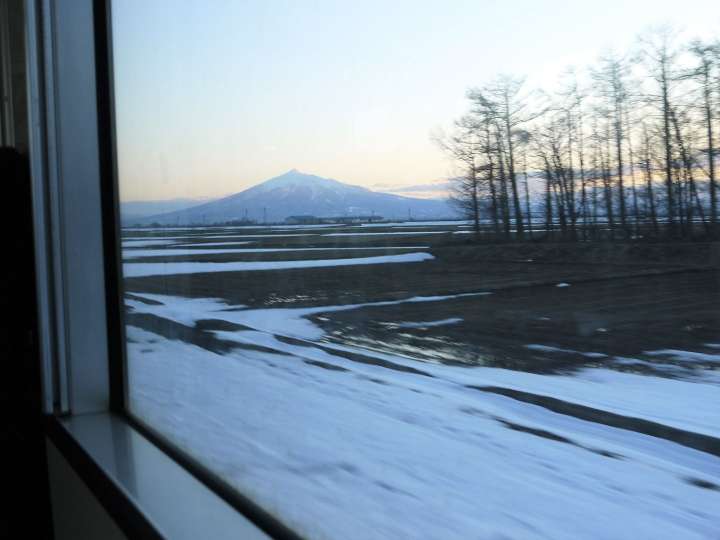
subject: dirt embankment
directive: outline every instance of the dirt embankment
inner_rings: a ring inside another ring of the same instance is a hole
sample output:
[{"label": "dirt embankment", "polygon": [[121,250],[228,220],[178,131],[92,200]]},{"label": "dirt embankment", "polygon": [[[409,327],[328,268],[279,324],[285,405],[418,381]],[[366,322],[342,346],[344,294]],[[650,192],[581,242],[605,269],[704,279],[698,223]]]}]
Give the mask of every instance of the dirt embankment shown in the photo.
[{"label": "dirt embankment", "polygon": [[720,268],[720,242],[676,242],[672,243],[648,242],[558,243],[528,243],[489,244],[466,244],[450,246],[436,246],[434,250],[438,257],[459,262],[482,261],[526,261],[530,259],[538,263],[570,263],[591,264],[595,263],[625,265],[688,267],[713,267]]}]

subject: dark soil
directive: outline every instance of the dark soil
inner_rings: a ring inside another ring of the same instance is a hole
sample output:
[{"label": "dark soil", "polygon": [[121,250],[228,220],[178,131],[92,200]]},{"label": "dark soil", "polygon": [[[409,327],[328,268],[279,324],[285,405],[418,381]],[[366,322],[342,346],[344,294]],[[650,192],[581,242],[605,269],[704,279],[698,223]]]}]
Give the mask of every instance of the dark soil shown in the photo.
[{"label": "dark soil", "polygon": [[[284,252],[278,253],[206,255],[160,258],[166,261],[288,260],[368,256],[401,253],[392,246],[429,245],[435,260],[417,263],[140,277],[125,280],[126,291],[224,299],[229,303],[257,307],[302,307],[401,300],[416,296],[452,295],[484,291],[493,295],[365,308],[315,316],[315,322],[326,329],[329,341],[363,345],[393,353],[407,353],[422,360],[467,365],[496,366],[538,372],[570,372],[581,367],[598,365],[665,376],[692,375],[696,370],[718,369],[718,362],[684,362],[643,353],[661,349],[681,349],[718,354],[703,344],[720,342],[720,243],[525,243],[473,245],[450,234],[425,235],[421,237],[323,236],[324,231],[307,236],[262,238],[248,247],[388,246],[388,251]],[[460,324],[402,329],[402,322],[420,323],[451,318],[463,318]],[[614,362],[614,356],[637,358],[644,362]],[[526,345],[542,345],[570,351],[537,350]],[[268,232],[257,229],[244,234]]]}]

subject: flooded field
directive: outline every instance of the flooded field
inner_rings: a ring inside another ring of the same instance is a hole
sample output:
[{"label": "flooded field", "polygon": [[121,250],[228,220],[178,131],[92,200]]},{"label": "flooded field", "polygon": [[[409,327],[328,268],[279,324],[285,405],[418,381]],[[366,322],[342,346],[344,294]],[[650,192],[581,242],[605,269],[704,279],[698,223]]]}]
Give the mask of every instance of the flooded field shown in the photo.
[{"label": "flooded field", "polygon": [[123,243],[131,411],[187,451],[208,461],[227,481],[313,537],[384,538],[406,537],[419,530],[428,538],[581,538],[713,538],[720,534],[720,261],[716,244],[570,246],[559,244],[473,245],[465,222],[411,222],[393,224],[124,230]]}]

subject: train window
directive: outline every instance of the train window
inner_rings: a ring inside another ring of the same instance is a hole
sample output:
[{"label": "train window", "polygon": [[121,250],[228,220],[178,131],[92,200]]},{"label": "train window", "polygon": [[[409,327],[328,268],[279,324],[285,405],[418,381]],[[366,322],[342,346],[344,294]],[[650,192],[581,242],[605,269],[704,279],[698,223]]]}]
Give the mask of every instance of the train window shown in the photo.
[{"label": "train window", "polygon": [[720,11],[710,1],[573,3],[417,2],[183,2],[124,0],[112,4],[113,65],[129,414],[300,535],[313,538],[709,538],[717,536],[720,501],[720,260],[717,186],[720,161]]}]

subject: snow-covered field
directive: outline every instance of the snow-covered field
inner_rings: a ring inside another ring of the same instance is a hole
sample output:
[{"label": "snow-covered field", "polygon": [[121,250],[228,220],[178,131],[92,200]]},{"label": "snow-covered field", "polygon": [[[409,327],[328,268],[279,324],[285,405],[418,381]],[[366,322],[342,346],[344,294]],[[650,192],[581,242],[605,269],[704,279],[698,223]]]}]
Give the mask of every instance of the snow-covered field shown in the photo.
[{"label": "snow-covered field", "polygon": [[[239,254],[293,252],[331,252],[354,251],[374,251],[378,250],[387,251],[388,249],[399,250],[419,250],[426,249],[430,246],[403,246],[390,248],[384,247],[351,247],[305,248],[248,248],[204,249],[205,246],[217,246],[211,243],[207,244],[193,244],[193,249],[182,248],[160,249],[136,249],[125,251],[124,260],[131,260],[162,256],[184,256],[207,255]],[[239,242],[241,244],[250,242]],[[230,243],[236,245],[239,243]]]},{"label": "snow-covered field", "polygon": [[[541,342],[525,342],[524,349],[550,355],[579,355],[599,364],[577,370],[571,375],[531,373],[494,367],[449,365],[334,341],[315,320],[375,307],[420,306],[427,312],[423,318],[382,324],[388,332],[439,331],[463,323],[462,317],[434,317],[434,308],[462,298],[479,304],[495,297],[490,291],[456,294],[418,295],[410,292],[402,298],[358,303],[318,303],[310,307],[262,307],[234,304],[222,298],[185,297],[180,289],[161,294],[133,290],[127,299],[129,404],[133,414],[194,456],[234,486],[308,538],[549,539],[720,539],[720,445],[702,451],[688,442],[585,419],[487,390],[491,388],[545,396],[597,412],[678,431],[720,443],[720,378],[717,369],[693,371],[693,377],[659,377],[610,369],[637,361],[683,371],[682,365],[720,365],[720,355],[674,348],[645,350],[648,360],[613,356],[595,350],[577,351]],[[382,272],[390,265],[422,266],[435,258],[426,251],[372,257],[354,256],[352,249],[387,248],[354,245],[339,258],[325,259],[216,262],[124,262],[125,277],[143,277],[212,272],[235,272],[368,265],[368,272]],[[155,249],[163,239],[124,240],[125,249],[125,261],[136,257],[249,252],[261,255],[306,249],[310,257],[329,248],[253,247],[234,249],[188,249],[186,236],[182,248]],[[368,234],[368,243],[389,232]]]},{"label": "snow-covered field", "polygon": [[323,235],[329,237],[344,236],[388,236],[392,235],[403,236],[412,236],[434,234],[445,234],[445,231],[405,231],[401,232],[353,232],[331,233]]},{"label": "snow-covered field", "polygon": [[[359,257],[347,259],[320,259],[293,261],[264,261],[210,262],[150,262],[144,263],[124,262],[123,267],[123,273],[125,277],[134,277],[158,275],[166,275],[189,274],[213,272],[226,272],[276,270],[298,268],[319,268],[324,267],[347,266],[420,262],[434,258],[430,253],[417,252],[397,255],[388,255],[369,257]],[[225,250],[229,252],[238,252],[243,250]]]}]

